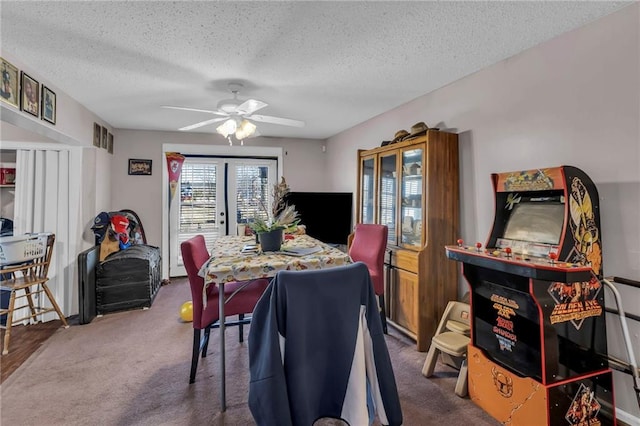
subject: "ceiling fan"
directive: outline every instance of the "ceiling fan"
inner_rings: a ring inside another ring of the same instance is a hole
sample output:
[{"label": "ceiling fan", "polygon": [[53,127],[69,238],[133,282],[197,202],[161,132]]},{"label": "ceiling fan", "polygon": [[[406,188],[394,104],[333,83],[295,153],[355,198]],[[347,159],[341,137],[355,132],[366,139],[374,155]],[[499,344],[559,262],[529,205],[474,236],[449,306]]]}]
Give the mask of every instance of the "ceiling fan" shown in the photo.
[{"label": "ceiling fan", "polygon": [[218,117],[206,120],[177,129],[183,131],[191,130],[215,123],[220,122],[224,122],[215,130],[219,133],[228,138],[231,144],[230,136],[235,135],[238,140],[242,140],[247,137],[254,135],[256,130],[256,126],[253,121],[296,127],[304,127],[305,123],[302,121],[286,118],[254,114],[255,112],[268,106],[268,104],[255,99],[249,99],[244,101],[238,100],[238,93],[244,86],[239,83],[229,83],[228,87],[233,95],[232,99],[221,100],[217,105],[216,110],[208,110],[193,108],[174,106],[161,106],[164,108],[209,113],[220,117]]}]

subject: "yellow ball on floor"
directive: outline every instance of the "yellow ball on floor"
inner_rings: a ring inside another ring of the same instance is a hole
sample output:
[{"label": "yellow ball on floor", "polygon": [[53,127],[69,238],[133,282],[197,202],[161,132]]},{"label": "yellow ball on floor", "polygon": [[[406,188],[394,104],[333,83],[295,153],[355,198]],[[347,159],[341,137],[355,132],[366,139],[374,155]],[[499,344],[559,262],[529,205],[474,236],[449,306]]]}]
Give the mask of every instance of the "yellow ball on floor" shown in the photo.
[{"label": "yellow ball on floor", "polygon": [[180,310],[180,315],[181,319],[185,322],[192,322],[193,320],[193,305],[192,301],[188,301],[184,303],[183,303]]}]

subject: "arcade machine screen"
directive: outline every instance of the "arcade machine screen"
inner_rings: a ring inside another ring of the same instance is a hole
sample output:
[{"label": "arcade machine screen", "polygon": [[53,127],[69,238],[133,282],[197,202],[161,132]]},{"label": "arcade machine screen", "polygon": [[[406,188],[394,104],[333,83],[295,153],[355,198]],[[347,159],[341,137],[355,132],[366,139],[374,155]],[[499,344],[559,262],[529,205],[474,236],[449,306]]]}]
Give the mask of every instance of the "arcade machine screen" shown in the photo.
[{"label": "arcade machine screen", "polygon": [[515,205],[511,214],[504,233],[504,238],[507,239],[547,244],[557,245],[560,240],[564,219],[564,205],[560,203],[538,202],[526,202]]},{"label": "arcade machine screen", "polygon": [[542,257],[546,257],[552,249],[557,249],[561,239],[564,224],[565,204],[559,201],[538,201],[532,199],[515,204],[507,218],[502,237],[497,237],[496,247],[501,248],[510,247],[514,253],[522,253]]}]

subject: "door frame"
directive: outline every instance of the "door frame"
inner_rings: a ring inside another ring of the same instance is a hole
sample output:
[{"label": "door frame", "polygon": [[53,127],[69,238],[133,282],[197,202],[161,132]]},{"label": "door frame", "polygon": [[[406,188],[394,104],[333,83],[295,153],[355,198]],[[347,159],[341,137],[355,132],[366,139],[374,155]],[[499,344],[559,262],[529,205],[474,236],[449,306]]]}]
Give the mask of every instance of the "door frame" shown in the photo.
[{"label": "door frame", "polygon": [[[218,184],[216,188],[216,215],[214,219],[218,228],[218,233],[204,233],[208,248],[212,242],[207,235],[216,234],[216,238],[225,235],[235,235],[237,227],[237,215],[238,211],[236,198],[237,192],[230,192],[231,188],[237,190],[237,165],[251,165],[255,167],[268,167],[268,177],[269,187],[278,182],[277,175],[277,159],[272,157],[266,158],[254,158],[226,156],[186,156],[182,168],[182,176],[184,176],[185,165],[194,163],[216,165],[216,179]],[[174,196],[170,203],[169,212],[169,278],[187,276],[183,262],[178,261],[181,256],[179,243],[184,237],[180,236],[179,211],[181,205],[180,197]],[[266,193],[271,197],[270,188]],[[194,231],[189,233],[191,236],[195,235]],[[224,225],[218,226],[222,220]],[[271,199],[267,205],[271,205]],[[220,216],[221,212],[225,216]]]},{"label": "door frame", "polygon": [[[69,151],[69,164],[78,164],[83,166],[69,168],[69,202],[62,206],[58,214],[68,217],[68,226],[64,229],[55,229],[51,230],[56,234],[56,251],[53,258],[59,258],[55,267],[53,263],[49,270],[49,283],[54,297],[65,316],[70,316],[78,313],[78,299],[76,295],[77,271],[76,257],[78,253],[89,247],[83,236],[85,224],[84,219],[87,213],[93,215],[96,206],[86,204],[86,197],[91,198],[91,194],[95,194],[95,188],[91,188],[93,177],[86,178],[86,170],[95,169],[95,157],[88,154],[90,148],[59,143],[42,141],[41,142],[2,140],[1,144],[2,150],[10,150]],[[39,320],[48,321],[58,318],[55,313],[48,313],[40,316]],[[68,206],[80,206],[74,210],[70,210]],[[2,115],[6,110],[2,109]]]},{"label": "door frame", "polygon": [[[233,146],[219,145],[174,144],[173,144],[166,143],[162,145],[162,188],[169,188],[169,177],[168,170],[166,166],[166,152],[174,152],[186,155],[199,155],[218,156],[241,157],[251,157],[255,158],[266,157],[277,159],[277,181],[279,181],[284,174],[284,147],[278,147]],[[162,276],[169,278],[169,190],[162,189],[162,245],[161,249],[163,262],[162,263]]]}]

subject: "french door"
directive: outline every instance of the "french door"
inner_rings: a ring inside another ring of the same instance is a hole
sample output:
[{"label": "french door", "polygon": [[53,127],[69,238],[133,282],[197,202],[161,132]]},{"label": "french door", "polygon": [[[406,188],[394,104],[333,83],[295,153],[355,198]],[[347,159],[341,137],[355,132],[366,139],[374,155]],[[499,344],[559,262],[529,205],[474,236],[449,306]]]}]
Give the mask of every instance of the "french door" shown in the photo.
[{"label": "french door", "polygon": [[270,159],[204,157],[186,157],[182,167],[179,185],[170,205],[169,227],[170,231],[170,277],[186,276],[179,245],[184,241],[198,234],[204,235],[208,249],[212,247],[219,236],[236,234],[237,224],[249,222],[257,217],[267,218],[272,195],[271,189],[277,181],[277,160]]}]

